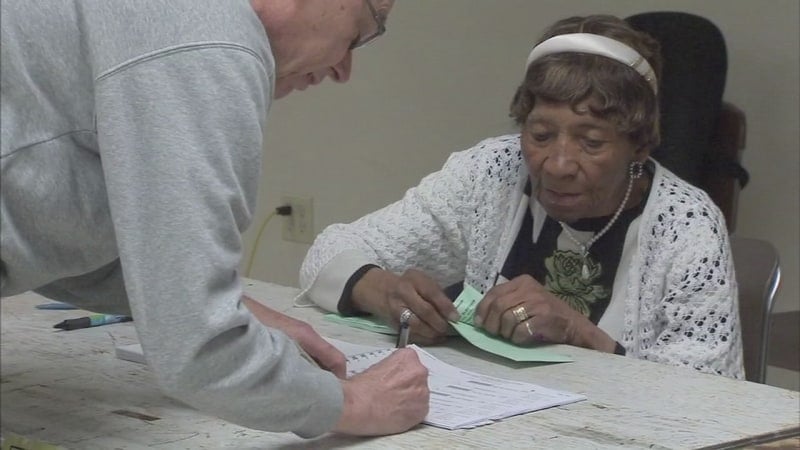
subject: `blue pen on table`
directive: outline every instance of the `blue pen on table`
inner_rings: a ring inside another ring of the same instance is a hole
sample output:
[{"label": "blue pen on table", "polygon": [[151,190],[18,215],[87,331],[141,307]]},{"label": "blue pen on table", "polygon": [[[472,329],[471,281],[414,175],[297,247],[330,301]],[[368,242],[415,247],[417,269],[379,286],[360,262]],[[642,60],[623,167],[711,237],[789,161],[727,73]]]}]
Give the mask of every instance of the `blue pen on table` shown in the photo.
[{"label": "blue pen on table", "polygon": [[64,302],[53,302],[49,303],[40,304],[35,306],[36,309],[45,310],[61,310],[80,309],[75,306]]},{"label": "blue pen on table", "polygon": [[67,319],[53,326],[55,328],[67,331],[104,325],[131,321],[132,317],[124,315],[93,314],[89,316],[73,319]]}]

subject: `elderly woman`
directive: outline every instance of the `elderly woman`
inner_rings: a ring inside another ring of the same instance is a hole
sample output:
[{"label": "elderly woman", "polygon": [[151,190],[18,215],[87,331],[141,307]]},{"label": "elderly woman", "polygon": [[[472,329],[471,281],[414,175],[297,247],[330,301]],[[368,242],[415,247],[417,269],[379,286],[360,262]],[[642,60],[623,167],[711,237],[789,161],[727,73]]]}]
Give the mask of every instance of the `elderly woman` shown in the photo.
[{"label": "elderly woman", "polygon": [[564,343],[743,379],[736,283],[724,219],[709,197],[648,157],[659,141],[657,76],[661,67],[657,42],[612,16],[567,18],[552,25],[529,55],[526,74],[512,101],[511,113],[522,133],[488,139],[468,150],[452,154],[441,170],[428,176],[399,201],[347,225],[330,225],[314,242],[301,268],[301,284],[314,303],[345,315],[373,314],[396,326],[403,312],[410,320],[412,339],[422,343],[443,340],[449,321],[459,320],[451,299],[465,282],[485,294],[475,313],[473,324],[520,345],[542,342]]}]

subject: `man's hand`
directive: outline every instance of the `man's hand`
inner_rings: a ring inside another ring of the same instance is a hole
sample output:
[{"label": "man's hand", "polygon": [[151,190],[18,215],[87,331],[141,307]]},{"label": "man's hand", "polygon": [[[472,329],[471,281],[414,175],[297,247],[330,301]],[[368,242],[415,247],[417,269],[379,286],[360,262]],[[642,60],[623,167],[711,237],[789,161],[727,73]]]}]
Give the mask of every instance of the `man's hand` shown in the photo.
[{"label": "man's hand", "polygon": [[353,289],[353,303],[356,308],[382,318],[397,329],[401,314],[407,307],[414,314],[409,321],[410,337],[411,342],[426,344],[436,343],[444,340],[448,329],[448,321],[457,321],[459,316],[453,304],[434,279],[419,270],[411,269],[399,276],[378,268],[372,268],[355,285]]},{"label": "man's hand", "polygon": [[318,335],[308,323],[289,317],[270,308],[249,297],[244,294],[243,302],[259,321],[268,327],[279,329],[297,342],[322,368],[330,371],[343,380],[346,375],[346,358],[341,352],[324,339]]},{"label": "man's hand", "polygon": [[342,381],[344,400],[343,412],[333,431],[353,435],[374,436],[401,433],[420,423],[428,413],[430,392],[427,384],[428,372],[412,349],[398,349],[393,354],[361,373]]}]

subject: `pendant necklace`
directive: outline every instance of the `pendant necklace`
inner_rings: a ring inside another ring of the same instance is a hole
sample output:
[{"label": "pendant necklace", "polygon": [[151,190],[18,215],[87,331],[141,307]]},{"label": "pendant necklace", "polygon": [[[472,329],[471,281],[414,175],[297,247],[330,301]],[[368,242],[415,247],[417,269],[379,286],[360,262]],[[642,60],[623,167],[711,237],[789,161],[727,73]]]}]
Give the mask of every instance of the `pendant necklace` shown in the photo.
[{"label": "pendant necklace", "polygon": [[610,220],[602,230],[586,242],[582,243],[574,236],[567,225],[563,221],[558,221],[568,238],[580,249],[582,260],[581,278],[588,279],[590,275],[587,260],[591,246],[605,234],[617,220],[621,214],[628,200],[632,190],[634,180],[640,177],[643,171],[643,163],[634,162],[629,167],[629,182],[624,196],[619,206]]}]

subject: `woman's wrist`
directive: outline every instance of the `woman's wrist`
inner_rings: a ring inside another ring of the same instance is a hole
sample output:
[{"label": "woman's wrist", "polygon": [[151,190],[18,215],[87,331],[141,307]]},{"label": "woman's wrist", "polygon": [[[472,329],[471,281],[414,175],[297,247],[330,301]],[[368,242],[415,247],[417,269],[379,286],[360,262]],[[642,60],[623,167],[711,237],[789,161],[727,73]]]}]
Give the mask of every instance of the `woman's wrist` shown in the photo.
[{"label": "woman's wrist", "polygon": [[617,342],[583,315],[575,324],[575,332],[570,334],[573,336],[571,345],[587,348],[608,353],[614,353],[616,348]]},{"label": "woman's wrist", "polygon": [[359,268],[350,276],[346,282],[337,305],[337,309],[340,314],[344,316],[355,316],[367,314],[367,313],[357,308],[353,303],[353,291],[354,287],[368,271],[379,266],[372,264],[365,264]]},{"label": "woman's wrist", "polygon": [[372,267],[365,273],[357,283],[353,286],[351,300],[354,307],[360,311],[366,312],[371,314],[380,315],[381,305],[382,300],[386,298],[389,283],[396,276],[390,272],[377,267]]}]

